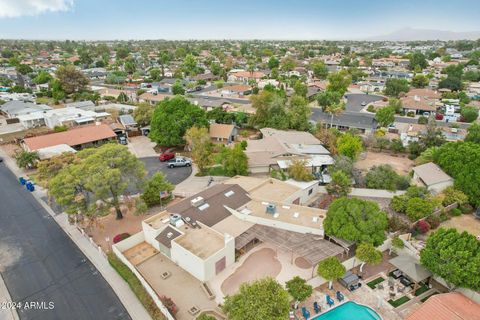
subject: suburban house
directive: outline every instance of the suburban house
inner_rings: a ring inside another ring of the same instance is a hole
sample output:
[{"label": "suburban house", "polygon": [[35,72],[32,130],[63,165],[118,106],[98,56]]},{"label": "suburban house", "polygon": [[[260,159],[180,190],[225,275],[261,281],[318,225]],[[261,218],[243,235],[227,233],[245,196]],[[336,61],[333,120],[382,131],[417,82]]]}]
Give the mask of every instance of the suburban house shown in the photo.
[{"label": "suburban house", "polygon": [[136,121],[134,119],[132,115],[128,114],[124,115],[120,115],[118,118],[118,119],[121,124],[125,129],[127,133],[127,135],[133,131],[137,131],[138,133],[138,125]]},{"label": "suburban house", "polygon": [[115,141],[116,137],[117,137],[108,124],[100,124],[98,125],[94,125],[82,126],[62,132],[48,134],[34,137],[26,138],[22,141],[22,146],[25,150],[30,152],[49,147],[61,145],[66,145],[76,150],[92,146],[94,146],[111,141]]},{"label": "suburban house", "polygon": [[0,112],[9,118],[17,118],[18,116],[31,114],[31,113],[47,111],[53,108],[43,104],[38,104],[16,100],[12,100],[7,102],[0,107]]},{"label": "suburban house", "polygon": [[270,128],[264,128],[260,130],[263,138],[255,140],[250,139],[245,152],[249,159],[249,171],[252,173],[267,173],[274,169],[287,170],[292,160],[301,160],[305,161],[305,165],[312,169],[312,173],[319,174],[326,173],[327,167],[333,164],[333,159],[327,149],[323,147],[320,141],[311,134],[307,132],[278,130]]},{"label": "suburban house", "polygon": [[212,141],[212,142],[216,143],[220,143],[227,144],[234,142],[237,136],[238,132],[238,131],[237,127],[233,124],[225,124],[211,123],[209,129],[209,134]]},{"label": "suburban house", "polygon": [[454,181],[453,178],[448,175],[437,165],[431,162],[424,164],[413,168],[414,175],[413,176],[413,180],[418,184],[425,187],[430,191],[437,193],[442,191],[449,186],[452,186]]},{"label": "suburban house", "polygon": [[480,305],[459,292],[451,292],[447,293],[439,294],[431,296],[428,300],[421,304],[411,313],[404,319],[408,320],[422,320],[426,319],[445,320],[465,320],[478,319],[480,314]]},{"label": "suburban house", "polygon": [[65,107],[69,107],[78,108],[83,110],[87,110],[94,111],[95,107],[95,103],[89,100],[85,101],[79,101],[65,104]]},{"label": "suburban house", "polygon": [[260,79],[266,76],[266,74],[262,72],[258,71],[237,71],[235,72],[231,72],[228,76],[228,82],[232,82],[241,83],[247,84],[250,80],[251,81],[259,82]]},{"label": "suburban house", "polygon": [[164,94],[153,94],[149,92],[145,92],[138,97],[138,100],[139,102],[148,103],[152,105],[156,105],[157,103],[162,101],[166,98],[172,97],[172,95]]},{"label": "suburban house", "polygon": [[[210,281],[226,268],[235,262],[235,255],[244,253],[260,242],[269,241],[278,244],[281,248],[291,251],[292,256],[299,256],[305,258],[313,268],[322,260],[330,256],[341,255],[346,251],[343,247],[324,239],[323,220],[327,213],[323,210],[300,205],[310,200],[314,195],[310,190],[271,178],[266,179],[236,176],[220,184],[215,185],[182,201],[169,206],[163,211],[141,222],[143,231],[131,237],[136,240],[133,246],[145,242],[202,282]],[[118,255],[123,253],[114,250]],[[129,251],[125,247],[122,252]]]},{"label": "suburban house", "polygon": [[231,96],[233,95],[236,96],[243,96],[248,95],[251,93],[252,89],[250,86],[242,84],[237,84],[239,85],[232,85],[226,86],[221,89],[221,93],[223,97],[224,95]]},{"label": "suburban house", "polygon": [[441,94],[435,91],[428,89],[411,89],[406,95],[406,96],[400,99],[403,106],[403,110],[405,113],[412,112],[415,114],[427,116],[431,114],[435,114],[436,110],[441,98]]}]

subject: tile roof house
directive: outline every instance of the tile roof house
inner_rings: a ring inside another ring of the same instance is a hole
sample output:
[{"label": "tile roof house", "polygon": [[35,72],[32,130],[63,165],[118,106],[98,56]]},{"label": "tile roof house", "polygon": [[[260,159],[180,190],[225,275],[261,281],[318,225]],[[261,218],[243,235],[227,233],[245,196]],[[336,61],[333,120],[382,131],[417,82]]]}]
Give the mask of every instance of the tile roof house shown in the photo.
[{"label": "tile roof house", "polygon": [[438,92],[428,89],[411,89],[406,95],[406,96],[400,99],[402,103],[404,112],[408,112],[412,111],[416,114],[431,113],[435,113],[437,109],[437,105],[440,101],[441,96]]},{"label": "tile roof house", "polygon": [[109,125],[103,124],[98,125],[91,125],[78,127],[62,132],[43,135],[24,139],[22,145],[26,151],[35,151],[44,148],[64,144],[78,150],[88,146],[96,145],[100,143],[114,140],[116,138],[116,134],[112,130]]},{"label": "tile roof house", "polygon": [[238,131],[235,125],[233,124],[225,124],[211,123],[209,129],[209,134],[211,138],[214,143],[222,143],[227,144],[231,143],[235,140],[238,133]]},{"label": "tile roof house", "polygon": [[443,320],[469,320],[480,319],[480,304],[477,303],[458,292],[451,292],[449,293],[439,294],[432,296],[404,319],[409,320],[424,320],[428,319]]},{"label": "tile roof house", "polygon": [[453,185],[454,179],[445,173],[439,166],[432,162],[427,163],[413,168],[414,175],[413,176],[413,180],[418,184],[425,187],[430,191],[437,193],[441,192],[443,190],[449,186]]},{"label": "tile roof house", "polygon": [[144,102],[148,103],[152,105],[156,105],[157,103],[162,101],[166,98],[173,97],[172,95],[164,94],[157,94],[155,95],[151,93],[147,92],[145,92],[138,97],[139,102]]},{"label": "tile roof house", "polygon": [[266,74],[262,72],[258,71],[251,71],[253,72],[247,71],[239,71],[235,72],[232,72],[228,77],[228,82],[236,82],[247,83],[250,81],[248,80],[253,80],[257,82],[262,78],[266,76]]}]

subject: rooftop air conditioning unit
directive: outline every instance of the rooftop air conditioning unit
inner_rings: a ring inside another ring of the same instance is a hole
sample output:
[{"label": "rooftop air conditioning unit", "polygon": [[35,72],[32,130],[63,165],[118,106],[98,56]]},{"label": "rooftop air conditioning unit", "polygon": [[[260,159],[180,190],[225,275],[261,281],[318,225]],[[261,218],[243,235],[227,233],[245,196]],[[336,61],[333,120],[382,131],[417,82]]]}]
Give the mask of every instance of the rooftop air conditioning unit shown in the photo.
[{"label": "rooftop air conditioning unit", "polygon": [[273,214],[277,213],[276,212],[276,208],[275,204],[269,204],[271,203],[267,204],[266,209],[266,213]]},{"label": "rooftop air conditioning unit", "polygon": [[197,197],[191,200],[191,205],[194,207],[198,207],[202,205],[203,203],[204,205],[204,198],[200,196]]}]

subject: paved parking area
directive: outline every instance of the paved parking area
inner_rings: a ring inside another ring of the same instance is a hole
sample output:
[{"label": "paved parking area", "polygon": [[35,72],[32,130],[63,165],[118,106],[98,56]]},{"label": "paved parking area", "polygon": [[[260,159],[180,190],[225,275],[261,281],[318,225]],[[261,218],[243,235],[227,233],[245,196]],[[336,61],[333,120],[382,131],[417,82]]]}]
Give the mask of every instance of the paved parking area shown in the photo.
[{"label": "paved parking area", "polygon": [[149,178],[155,173],[160,171],[164,174],[168,181],[176,185],[188,178],[192,172],[192,167],[184,167],[168,168],[166,162],[160,162],[157,156],[153,156],[155,157],[151,157],[139,158],[144,164]]},{"label": "paved parking area", "polygon": [[139,136],[135,137],[129,138],[129,142],[127,146],[131,152],[140,158],[157,156],[157,154],[154,149],[156,145],[156,143],[151,141],[148,137],[144,136]]},{"label": "paved parking area", "polygon": [[363,101],[364,103],[365,101],[368,106],[368,103],[380,100],[384,99],[383,98],[382,96],[367,94],[346,94],[347,98],[346,111],[359,112],[364,108],[367,107],[361,105]]}]

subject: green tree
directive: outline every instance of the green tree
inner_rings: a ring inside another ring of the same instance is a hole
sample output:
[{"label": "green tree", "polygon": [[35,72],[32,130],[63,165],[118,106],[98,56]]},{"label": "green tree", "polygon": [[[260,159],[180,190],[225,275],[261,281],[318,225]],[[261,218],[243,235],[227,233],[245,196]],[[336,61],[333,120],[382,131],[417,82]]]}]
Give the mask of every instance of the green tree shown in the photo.
[{"label": "green tree", "polygon": [[296,276],[290,280],[286,282],[286,288],[289,294],[298,302],[302,302],[304,301],[312,295],[313,291],[312,285],[308,285],[305,279],[298,277],[300,276]]},{"label": "green tree", "polygon": [[427,67],[428,65],[428,63],[424,54],[418,51],[410,55],[409,62],[410,60],[410,64],[409,66],[411,70],[417,71],[421,71]]},{"label": "green tree", "polygon": [[62,154],[39,162],[37,168],[37,177],[38,181],[42,186],[47,187],[50,180],[58,174],[60,170],[78,161],[75,153],[67,152]]},{"label": "green tree", "polygon": [[294,84],[293,88],[296,95],[306,98],[308,91],[308,89],[307,85],[300,80],[297,80]]},{"label": "green tree", "polygon": [[318,265],[317,272],[318,275],[328,281],[329,281],[329,289],[332,289],[333,281],[337,280],[345,275],[346,269],[344,265],[339,261],[337,257],[328,257],[320,262]]},{"label": "green tree", "polygon": [[37,84],[44,84],[49,82],[52,80],[52,76],[47,72],[43,70],[39,72],[33,80],[34,83]]},{"label": "green tree", "polygon": [[409,219],[413,222],[423,218],[431,214],[434,210],[433,203],[428,200],[423,199],[419,198],[412,198],[408,200],[407,204],[406,213]]},{"label": "green tree", "polygon": [[352,185],[351,179],[350,178],[345,172],[341,171],[334,171],[332,175],[332,181],[326,187],[328,194],[338,197],[347,196],[349,192],[350,193]]},{"label": "green tree", "polygon": [[356,256],[358,259],[362,261],[362,263],[360,267],[360,271],[362,274],[364,265],[367,264],[375,265],[380,263],[382,259],[382,252],[381,252],[374,247],[371,243],[362,243],[357,246],[356,252]]},{"label": "green tree", "polygon": [[94,217],[103,213],[108,213],[111,208],[115,208],[117,219],[123,219],[120,197],[126,195],[129,185],[139,187],[145,175],[144,164],[134,156],[125,146],[109,143],[97,148],[85,149],[77,153],[79,163],[67,166],[58,173],[50,182],[49,187],[50,195],[54,197],[58,204],[65,206],[67,213],[74,214],[80,212]]},{"label": "green tree", "polygon": [[394,119],[395,113],[395,109],[391,107],[387,106],[387,107],[382,108],[376,112],[375,117],[376,120],[381,127],[386,127],[394,122],[395,118]]},{"label": "green tree", "polygon": [[28,169],[31,168],[36,168],[37,166],[37,162],[40,160],[38,152],[34,152],[22,151],[15,154],[15,158],[16,162],[19,167]]},{"label": "green tree", "polygon": [[149,208],[150,207],[161,204],[166,205],[172,198],[171,193],[175,187],[171,183],[166,180],[164,175],[160,172],[156,172],[149,180],[147,180],[143,189],[143,193],[141,194],[141,198]]},{"label": "green tree", "polygon": [[198,73],[197,70],[197,61],[195,57],[191,54],[187,54],[184,59],[183,64],[183,68],[184,72],[188,75],[195,75]]},{"label": "green tree", "polygon": [[308,105],[308,101],[303,97],[295,94],[290,98],[288,107],[287,114],[289,121],[289,128],[300,131],[305,131],[310,128],[309,117],[310,119],[311,110]]},{"label": "green tree", "polygon": [[324,221],[325,234],[336,236],[350,241],[365,242],[371,243],[376,246],[381,245],[385,239],[385,231],[388,224],[386,212],[381,211],[377,203],[356,198],[349,198],[343,197],[333,201],[328,210],[326,219]]},{"label": "green tree", "polygon": [[16,68],[17,72],[23,75],[25,75],[33,72],[32,68],[28,65],[24,64],[20,64],[16,66]]},{"label": "green tree", "polygon": [[443,278],[453,287],[460,287],[469,288],[476,291],[480,290],[480,273],[478,272],[480,264],[480,242],[472,235],[466,232],[459,233],[457,230],[440,228],[438,231],[432,233],[427,239],[425,248],[420,252],[420,263],[433,273]]},{"label": "green tree", "polygon": [[403,249],[405,245],[403,241],[397,236],[393,238],[392,241],[389,253],[390,254],[393,252],[391,251],[397,252],[398,249]]},{"label": "green tree", "polygon": [[243,283],[240,287],[239,291],[234,295],[225,297],[223,310],[230,320],[242,320],[246,319],[253,320],[272,320],[287,319],[290,307],[289,302],[289,297],[287,291],[277,282],[271,278],[265,278],[251,283]]},{"label": "green tree", "polygon": [[397,212],[401,213],[405,213],[405,212],[407,208],[407,203],[409,199],[410,198],[405,195],[401,195],[397,196],[394,196],[391,201],[390,203],[390,207]]},{"label": "green tree", "polygon": [[244,150],[241,144],[237,144],[232,148],[225,148],[222,155],[222,164],[224,171],[227,176],[244,175],[244,176],[248,175],[248,158],[244,151]]},{"label": "green tree", "polygon": [[204,174],[207,168],[212,162],[212,145],[209,133],[207,128],[203,127],[199,128],[194,126],[186,130],[185,136],[184,138],[188,146],[191,151],[192,158],[195,163],[198,167],[201,174]]},{"label": "green tree", "polygon": [[329,91],[338,92],[342,97],[347,91],[348,87],[351,83],[352,79],[350,74],[346,70],[342,70],[342,71],[335,73],[333,73],[328,76],[328,80],[327,91]]},{"label": "green tree", "polygon": [[185,93],[185,89],[181,82],[182,81],[177,80],[172,86],[171,90],[174,95],[184,95]]},{"label": "green tree", "polygon": [[398,190],[397,189],[400,177],[389,164],[383,164],[385,165],[374,166],[369,170],[366,176],[366,184],[368,188],[375,189],[384,189],[392,191]]},{"label": "green tree", "polygon": [[289,177],[297,181],[309,181],[313,180],[313,176],[310,169],[305,166],[305,161],[303,160],[292,160],[290,166],[288,167],[288,171]]},{"label": "green tree", "polygon": [[429,78],[422,74],[416,74],[412,79],[411,83],[413,87],[418,88],[424,88],[428,86],[429,84]]},{"label": "green tree", "polygon": [[188,100],[181,96],[176,96],[171,99],[166,99],[158,104],[154,111],[151,123],[151,130],[149,136],[152,140],[156,142],[161,146],[171,146],[184,144],[185,142],[183,138],[187,129],[194,126],[200,127],[204,127],[208,126],[208,122],[205,111],[201,108],[189,102]]},{"label": "green tree", "polygon": [[462,191],[458,190],[456,190],[453,186],[449,186],[441,193],[443,193],[443,197],[442,204],[445,206],[452,205],[450,204],[456,203],[460,206],[464,205],[464,204],[468,203],[468,198]]},{"label": "green tree", "polygon": [[349,177],[353,176],[354,166],[354,161],[350,158],[346,156],[340,155],[334,157],[334,163],[330,168],[330,172],[340,171],[344,172]]},{"label": "green tree", "polygon": [[279,67],[280,63],[280,62],[276,57],[272,56],[271,56],[268,61],[268,68],[272,70],[272,69],[277,68]]},{"label": "green tree", "polygon": [[294,58],[290,56],[288,56],[281,60],[281,70],[286,71],[292,71],[296,66],[296,62]]},{"label": "green tree", "polygon": [[389,96],[396,97],[398,97],[402,92],[406,94],[409,90],[409,85],[408,80],[404,79],[388,78],[385,84],[385,91],[384,93]]},{"label": "green tree", "polygon": [[454,76],[448,76],[439,82],[438,87],[442,89],[443,88],[449,89],[454,91],[458,91],[462,89],[463,85],[461,79],[461,78]]},{"label": "green tree", "polygon": [[249,119],[250,125],[260,128],[268,127],[278,129],[288,129],[290,121],[289,121],[286,108],[286,103],[285,98],[278,93],[267,90],[263,90],[258,94],[251,95],[252,107],[257,111]]},{"label": "green tree", "polygon": [[480,183],[478,183],[478,177],[480,177],[480,145],[472,142],[458,142],[454,143],[450,142],[443,145],[433,152],[432,158],[445,172],[454,178],[454,184],[455,188],[464,192],[468,197],[471,204],[475,206],[480,206]]},{"label": "green tree", "polygon": [[325,112],[331,114],[330,127],[333,127],[333,120],[334,116],[337,116],[344,112],[345,108],[346,107],[344,102],[340,102],[340,103],[331,104],[325,108]]},{"label": "green tree", "polygon": [[471,125],[467,130],[468,133],[464,141],[467,142],[471,142],[475,143],[480,144],[480,124],[475,123]]},{"label": "green tree", "polygon": [[474,122],[478,117],[479,113],[478,108],[477,108],[473,106],[466,106],[461,108],[461,114],[465,121],[469,123]]},{"label": "green tree", "polygon": [[311,63],[311,68],[315,77],[321,79],[325,79],[327,78],[329,73],[328,69],[324,63],[320,60],[316,60]]},{"label": "green tree", "polygon": [[157,81],[161,80],[163,76],[161,70],[157,68],[151,68],[149,72],[150,77],[153,81]]},{"label": "green tree", "polygon": [[57,70],[55,74],[60,84],[62,89],[65,93],[70,94],[75,92],[84,91],[85,87],[89,82],[85,75],[80,71],[76,70],[73,65],[68,65],[64,66],[60,66]]},{"label": "green tree", "polygon": [[319,106],[322,107],[323,111],[330,105],[339,104],[342,97],[342,94],[338,92],[332,91],[327,91],[329,90],[325,91],[324,91],[317,94],[316,99],[318,103]]},{"label": "green tree", "polygon": [[154,107],[147,103],[140,103],[133,112],[133,116],[138,125],[142,126],[146,126],[149,125],[155,109]]},{"label": "green tree", "polygon": [[338,154],[346,156],[354,160],[355,160],[363,149],[363,145],[360,137],[354,135],[350,133],[345,133],[337,139],[337,144]]}]

